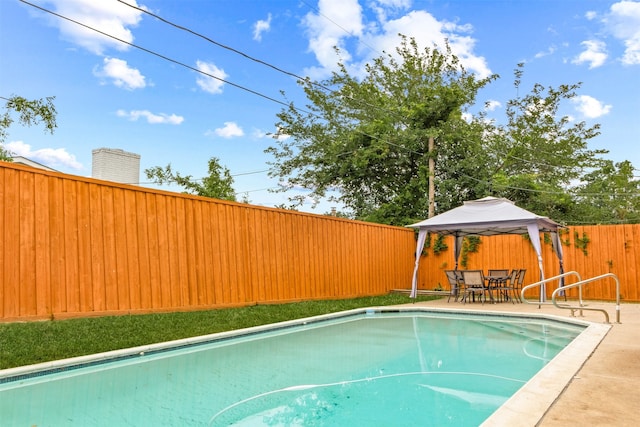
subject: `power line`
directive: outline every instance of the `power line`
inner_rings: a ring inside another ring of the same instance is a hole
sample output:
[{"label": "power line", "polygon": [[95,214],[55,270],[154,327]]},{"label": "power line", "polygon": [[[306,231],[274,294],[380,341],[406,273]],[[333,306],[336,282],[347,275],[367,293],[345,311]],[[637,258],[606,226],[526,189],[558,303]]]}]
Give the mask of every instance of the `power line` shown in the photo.
[{"label": "power line", "polygon": [[[164,23],[173,27],[189,33],[217,46],[235,53],[245,58],[270,68],[286,75],[308,83],[314,86],[318,87],[331,93],[336,93],[332,89],[320,83],[281,68],[269,62],[254,57],[242,51],[219,42],[189,28],[178,24],[162,17],[147,10],[133,5],[121,0],[116,0],[123,4],[155,18]],[[368,107],[372,107],[384,112],[396,114],[396,113],[362,101],[349,98],[350,100],[358,102]],[[345,29],[316,10],[321,15],[345,31]],[[303,1],[311,9],[315,10],[313,7]],[[299,111],[305,111],[299,109],[295,109]],[[369,46],[370,49],[375,50]]]},{"label": "power line", "polygon": [[[130,4],[122,0],[116,0],[121,3],[157,19],[162,22],[173,27],[189,33],[217,46],[235,53],[245,58],[270,68],[286,75],[307,83],[333,94],[337,92],[332,89],[308,78],[283,69],[266,61],[254,57],[238,49],[223,44],[189,28],[178,24],[151,12],[142,8]],[[355,99],[351,97],[346,98],[368,108],[371,108],[400,117],[397,112],[383,108],[378,105],[372,105],[359,99]],[[345,31],[348,31],[318,11],[308,4],[303,2],[304,4]],[[296,108],[297,111],[306,111]],[[313,116],[320,117],[315,114],[311,113]],[[376,52],[376,50],[368,46],[371,49]]]},{"label": "power line", "polygon": [[246,172],[234,174],[231,175],[232,177],[239,176],[249,175],[262,173],[267,172],[269,172],[269,169],[265,169],[263,170],[254,171],[250,172]]},{"label": "power line", "polygon": [[[121,39],[85,24],[24,0],[19,0],[30,6],[98,33],[122,43],[188,69],[230,85],[283,106],[323,119],[321,116],[276,99],[244,86],[228,81],[151,50]],[[262,60],[253,57],[241,51],[223,44],[183,26],[176,24],[146,10],[119,0],[118,2],[140,11],[178,29],[185,31],[218,46],[231,51],[253,61],[300,80],[307,81],[333,93],[331,89],[321,85]],[[404,146],[387,141],[377,136],[368,134],[359,130],[354,131],[360,134],[417,155],[425,155],[423,153],[412,150]],[[565,194],[550,191],[521,188],[509,186],[500,186],[503,188],[531,192],[557,194]],[[307,6],[342,29],[348,34],[352,34],[305,2],[301,1]],[[397,115],[397,112],[392,111],[375,106],[367,105],[381,111]],[[461,175],[481,183],[492,184],[466,175]],[[529,161],[511,156],[512,158],[535,164]],[[345,155],[359,151],[354,150],[349,153],[340,154]],[[349,98],[353,101],[361,101]]]},{"label": "power line", "polygon": [[[353,31],[349,31],[329,17],[321,12],[316,8],[311,5],[304,0],[299,0],[304,4],[319,15],[327,20],[342,30],[348,35],[354,37]],[[378,50],[361,40],[359,40],[359,44],[360,43],[368,48],[373,52],[378,54],[382,54]]]},{"label": "power line", "polygon": [[[251,56],[239,50],[216,41],[204,35],[184,26],[177,24],[149,11],[121,0],[116,1],[137,10],[176,28],[196,36],[224,49],[229,50],[248,59],[300,80],[307,81],[312,84],[330,92],[335,93],[332,89],[291,72],[287,71],[268,62]],[[297,111],[307,113],[319,118],[323,118],[316,114],[293,106],[277,100],[245,87],[230,82],[197,69],[185,64],[118,38],[82,23],[30,3],[25,0],[19,0],[25,3],[69,21],[141,50],[205,75],[273,101],[285,106],[294,108]],[[357,133],[374,139],[416,155],[425,155],[423,153],[412,150],[404,146],[387,141],[375,136],[356,130]],[[301,1],[311,9],[340,28],[348,34],[352,35],[351,33],[322,13],[307,3],[303,1]],[[398,115],[397,112],[382,108],[376,105],[372,105],[364,103],[366,107],[372,107],[383,112]],[[341,153],[340,156],[351,154],[358,150],[354,150],[348,153]],[[362,103],[360,100],[356,100],[350,97],[350,100]],[[372,47],[367,45],[371,49],[376,52]]]},{"label": "power line", "polygon": [[233,194],[237,195],[236,196],[238,195],[255,192],[266,191],[274,190],[280,188],[278,187],[266,187],[268,188],[264,188],[252,190],[239,191]]},{"label": "power line", "polygon": [[[327,87],[295,73],[291,72],[264,60],[252,56],[240,50],[224,44],[200,33],[155,14],[148,10],[128,3],[123,0],[117,0],[117,1],[152,17],[173,27],[189,33],[206,41],[222,48],[228,50],[244,57],[250,60],[268,67],[276,71],[303,81],[307,81],[313,85],[334,93],[334,91]],[[353,33],[347,30],[303,0],[301,2],[314,11],[347,33],[348,35],[353,36]],[[374,52],[381,53],[369,45],[361,41],[362,43]]]},{"label": "power line", "polygon": [[[121,39],[90,26],[37,5],[31,3],[25,0],[18,0],[24,3],[40,10],[81,26],[115,40],[170,62],[225,83],[274,102],[283,106],[292,108],[297,111],[322,119],[322,117],[312,112],[305,110],[275,99],[256,91],[210,74],[151,50]],[[423,155],[423,153],[416,152],[402,146],[381,139],[381,138],[363,132],[359,130],[355,130],[357,133],[419,155]],[[254,59],[247,55],[232,48],[228,48],[244,56],[262,63],[289,75],[295,76],[295,74],[284,71],[263,61]],[[187,31],[212,42],[218,45],[224,46],[204,36],[187,29],[184,30]],[[172,23],[162,18],[157,17],[159,19],[179,28],[184,28]],[[330,91],[330,89],[320,85],[319,86]],[[388,109],[382,111],[392,113]],[[121,2],[132,7],[129,3]],[[158,15],[149,14],[153,17]],[[307,80],[301,77],[299,78]]]},{"label": "power line", "polygon": [[[262,170],[255,171],[236,173],[238,174],[230,174],[231,177],[243,176],[263,173],[268,172],[269,172],[269,169],[264,169]],[[157,182],[153,181],[145,181],[147,182],[129,183],[133,185],[139,184],[140,185],[144,185],[157,184]],[[200,178],[191,178],[191,180],[196,181],[202,181],[208,177],[202,177]],[[174,182],[176,181],[172,180],[168,182],[171,183],[176,183]]]},{"label": "power line", "polygon": [[128,3],[122,0],[117,0],[118,2],[137,10],[176,28],[189,33],[205,40],[208,42],[227,50],[231,51],[248,59],[273,69],[279,72],[300,80],[306,80],[306,78],[283,69],[270,63],[247,54],[239,50],[216,41],[202,34],[181,25],[177,24],[147,10]]},{"label": "power line", "polygon": [[[126,41],[107,33],[90,26],[68,17],[62,15],[40,6],[36,5],[25,0],[18,0],[24,3],[35,8],[64,20],[71,22],[127,45],[143,51],[150,54],[175,64],[222,82],[242,90],[263,98],[284,106],[289,108],[289,104],[266,95],[257,91],[205,72],[189,65],[133,43]],[[300,111],[311,114],[305,110],[297,109]]]},{"label": "power line", "polygon": [[[151,50],[126,41],[107,33],[73,19],[57,13],[43,7],[36,5],[25,0],[19,0],[22,2],[37,9],[78,25],[135,48],[170,62],[184,67],[188,69],[215,79],[253,94],[269,100],[284,106],[294,108],[296,111],[305,113],[323,119],[316,114],[283,102],[243,86],[226,80],[210,74],[181,62],[168,57]],[[360,134],[418,155],[424,155],[409,149],[403,146],[386,141],[376,136],[365,133],[359,130],[354,130]],[[228,48],[204,36],[198,34],[186,28],[173,24],[166,20],[150,13],[150,15],[156,17],[162,21],[182,29],[223,47]],[[289,73],[274,66],[271,67],[286,74],[298,77],[295,74]],[[229,48],[235,52],[241,54],[246,57],[255,60],[239,51]],[[265,65],[271,65],[263,61],[256,60]],[[134,7],[126,3],[121,3]]]},{"label": "power line", "polygon": [[636,197],[640,196],[640,193],[581,193],[573,189],[569,189],[565,192],[546,190],[541,190],[526,188],[497,184],[493,182],[480,179],[464,174],[459,174],[461,176],[479,183],[488,185],[488,186],[534,193],[556,195],[560,195],[571,194],[580,197],[614,197],[618,196],[623,197]]}]

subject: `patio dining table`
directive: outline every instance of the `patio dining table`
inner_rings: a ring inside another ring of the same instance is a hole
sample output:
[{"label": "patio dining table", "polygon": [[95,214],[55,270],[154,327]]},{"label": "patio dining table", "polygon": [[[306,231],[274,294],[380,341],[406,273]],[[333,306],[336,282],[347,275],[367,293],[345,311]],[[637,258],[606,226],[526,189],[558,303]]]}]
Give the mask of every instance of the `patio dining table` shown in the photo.
[{"label": "patio dining table", "polygon": [[484,276],[487,283],[487,290],[492,301],[495,303],[496,301],[493,296],[493,291],[496,291],[496,296],[500,301],[500,294],[506,302],[510,298],[507,291],[506,284],[509,280],[511,278],[511,274],[488,274]]},{"label": "patio dining table", "polygon": [[[480,294],[480,300],[486,301],[489,299],[491,303],[510,301],[515,304],[521,302],[519,295],[518,290],[522,288],[522,284],[526,270],[522,269],[490,269],[486,271],[478,269],[473,269],[469,270],[445,270],[450,287],[450,292],[449,301],[451,296],[455,297],[455,302],[459,300],[465,304],[468,300],[470,295],[475,303],[476,299],[476,294]],[[487,299],[486,295],[489,294]]]},{"label": "patio dining table", "polygon": [[[462,270],[450,271],[451,274],[455,274],[455,279],[450,280],[450,282],[459,283],[462,289],[469,288],[484,288],[485,297],[485,301],[487,293],[492,304],[501,301],[505,301],[514,299],[509,294],[509,289],[506,285],[512,277],[512,273],[507,273],[511,270],[504,270],[490,270],[486,273],[481,270]],[[475,292],[471,293],[474,302],[475,300]],[[465,302],[467,298],[463,297],[461,301]],[[465,275],[468,278],[465,280]],[[465,291],[464,293],[470,293]]]}]

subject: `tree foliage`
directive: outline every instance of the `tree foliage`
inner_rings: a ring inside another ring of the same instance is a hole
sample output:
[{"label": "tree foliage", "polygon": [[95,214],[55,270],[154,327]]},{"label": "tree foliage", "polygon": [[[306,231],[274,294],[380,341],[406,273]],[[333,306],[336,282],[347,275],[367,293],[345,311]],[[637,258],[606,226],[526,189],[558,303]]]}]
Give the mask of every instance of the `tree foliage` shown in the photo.
[{"label": "tree foliage", "polygon": [[155,166],[144,171],[148,179],[152,179],[154,183],[162,185],[167,184],[174,183],[183,188],[185,193],[225,200],[236,201],[235,192],[233,185],[233,179],[228,169],[220,164],[219,159],[215,157],[211,157],[208,162],[208,169],[209,175],[200,180],[194,179],[191,175],[183,176],[178,172],[174,172],[169,163],[166,167]]},{"label": "tree foliage", "polygon": [[19,123],[24,126],[32,126],[44,123],[45,131],[52,134],[57,126],[56,118],[57,112],[53,102],[55,97],[48,97],[41,99],[29,100],[19,96],[13,96],[9,98],[1,98],[6,101],[5,105],[5,109],[0,116],[0,160],[7,161],[12,161],[10,154],[3,145],[8,136],[8,130],[15,120],[15,114]]},{"label": "tree foliage", "polygon": [[[494,78],[478,79],[464,69],[448,47],[443,52],[435,48],[419,49],[414,39],[404,38],[395,55],[386,54],[367,65],[365,77],[359,80],[349,74],[343,63],[331,78],[318,84],[309,80],[300,82],[309,102],[306,112],[293,105],[279,113],[277,127],[292,138],[278,139],[278,146],[266,150],[274,156],[272,176],[286,177],[282,191],[299,185],[311,190],[311,196],[317,201],[335,188],[340,192],[339,200],[351,210],[356,218],[377,222],[398,224],[427,215],[428,170],[427,165],[429,136],[452,145],[452,149],[445,155],[452,158],[479,151],[470,136],[475,130],[462,119],[462,110],[474,102],[477,92]],[[469,175],[478,168],[469,161],[455,165]],[[450,180],[451,176],[442,175],[441,179]]]},{"label": "tree foliage", "polygon": [[[484,144],[494,156],[491,166],[492,193],[510,199],[520,206],[555,218],[568,219],[574,206],[574,199],[567,190],[575,181],[580,179],[587,169],[595,167],[602,161],[600,157],[607,150],[590,150],[587,146],[589,140],[599,135],[599,125],[587,126],[585,122],[573,122],[568,115],[560,116],[559,111],[563,103],[575,97],[580,84],[562,85],[554,88],[535,84],[530,92],[524,96],[508,100],[506,108],[507,124],[489,128]],[[515,73],[514,87],[518,93],[520,89],[523,70],[523,65],[519,63]]]},{"label": "tree foliage", "polygon": [[574,218],[575,222],[600,223],[640,223],[640,181],[634,177],[634,169],[631,163],[627,161],[616,163],[608,160],[601,162],[601,167],[590,172],[582,177],[582,182],[575,191],[577,209],[582,215],[578,218]]},{"label": "tree foliage", "polygon": [[[613,178],[600,157],[607,150],[589,150],[588,141],[599,134],[599,125],[589,126],[561,113],[563,105],[575,97],[580,84],[551,87],[535,84],[529,92],[506,102],[506,116],[503,124],[488,119],[486,110],[475,105],[478,92],[498,77],[494,75],[480,79],[466,71],[449,47],[419,49],[414,39],[403,38],[394,55],[385,53],[367,65],[363,78],[352,77],[343,63],[338,63],[338,71],[323,82],[300,81],[309,103],[302,109],[292,103],[277,115],[281,137],[266,151],[273,156],[271,175],[281,178],[281,192],[297,186],[308,189],[316,201],[336,190],[337,196],[330,196],[344,204],[355,219],[400,225],[428,216],[428,158],[435,159],[436,214],[458,206],[464,201],[490,195],[508,198],[522,207],[561,221],[574,221],[582,215],[586,191],[578,199],[576,183],[591,179],[585,171],[592,171],[601,177]],[[620,206],[607,203],[607,207],[628,219],[638,213],[637,199]],[[515,71],[514,86],[518,95],[522,89],[523,66],[519,63]],[[435,138],[435,150],[430,153],[427,146],[429,137]],[[301,198],[292,197],[293,206],[302,202]],[[472,115],[468,112],[474,108],[479,111]]]}]

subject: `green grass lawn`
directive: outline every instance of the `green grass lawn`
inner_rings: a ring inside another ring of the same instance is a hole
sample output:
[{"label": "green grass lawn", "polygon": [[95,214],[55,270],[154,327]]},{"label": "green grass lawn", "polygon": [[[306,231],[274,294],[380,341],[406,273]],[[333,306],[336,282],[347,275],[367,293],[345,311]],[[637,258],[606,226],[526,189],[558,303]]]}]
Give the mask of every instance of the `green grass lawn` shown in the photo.
[{"label": "green grass lawn", "polygon": [[[8,368],[154,343],[261,325],[362,307],[392,305],[413,302],[406,295],[390,294],[381,296],[342,300],[320,301],[310,301],[277,305],[261,305],[239,308],[204,311],[137,315],[128,315],[47,321],[38,322],[0,323],[0,369]],[[434,299],[434,297],[418,297],[416,301]]]}]

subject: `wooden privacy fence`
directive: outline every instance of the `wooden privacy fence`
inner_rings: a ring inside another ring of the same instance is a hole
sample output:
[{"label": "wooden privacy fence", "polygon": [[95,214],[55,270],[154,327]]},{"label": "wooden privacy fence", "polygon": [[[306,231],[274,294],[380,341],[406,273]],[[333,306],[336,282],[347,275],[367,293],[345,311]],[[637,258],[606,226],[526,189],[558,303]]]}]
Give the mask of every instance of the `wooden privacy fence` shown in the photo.
[{"label": "wooden privacy fence", "polygon": [[[393,289],[409,287],[414,263],[415,237],[413,230],[209,199],[112,183],[46,171],[0,162],[0,320],[33,319],[65,316],[201,309],[313,299],[335,299],[386,293]],[[612,271],[620,276],[624,300],[640,301],[637,285],[640,250],[633,244],[640,241],[640,225],[571,228],[565,238],[566,270],[579,270],[584,278]],[[527,284],[537,280],[537,262],[529,243],[520,236],[483,237],[477,252],[467,254],[468,268],[528,268]],[[421,260],[419,285],[426,290],[445,284],[444,269],[453,267],[452,244],[449,240],[449,249],[437,255],[431,252]],[[590,287],[586,298],[614,299],[612,287]],[[557,263],[548,243],[544,248],[545,267],[549,275],[557,273]]]},{"label": "wooden privacy fence", "polygon": [[247,205],[146,189],[32,169],[0,162],[0,224],[3,228],[0,243],[0,319],[32,318],[97,313],[117,313],[195,309],[314,299],[342,298],[382,294],[405,284],[412,264],[413,232],[399,228]]}]

